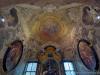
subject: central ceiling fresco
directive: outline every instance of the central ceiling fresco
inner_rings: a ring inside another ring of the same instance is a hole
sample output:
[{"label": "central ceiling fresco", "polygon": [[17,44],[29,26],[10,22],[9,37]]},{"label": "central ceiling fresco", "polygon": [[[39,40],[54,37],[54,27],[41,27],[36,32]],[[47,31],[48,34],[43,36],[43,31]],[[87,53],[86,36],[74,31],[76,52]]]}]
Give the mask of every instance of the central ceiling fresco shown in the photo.
[{"label": "central ceiling fresco", "polygon": [[39,20],[36,21],[34,26],[32,28],[32,34],[34,34],[34,32],[37,36],[38,37],[42,40],[45,41],[56,41],[57,43],[57,41],[62,39],[64,37],[68,38],[67,37],[68,35],[72,29],[73,28],[71,24],[66,21],[68,20],[64,21],[63,19],[64,18],[60,16],[60,14],[55,13],[57,14],[53,13],[46,13],[42,15],[40,15]]}]

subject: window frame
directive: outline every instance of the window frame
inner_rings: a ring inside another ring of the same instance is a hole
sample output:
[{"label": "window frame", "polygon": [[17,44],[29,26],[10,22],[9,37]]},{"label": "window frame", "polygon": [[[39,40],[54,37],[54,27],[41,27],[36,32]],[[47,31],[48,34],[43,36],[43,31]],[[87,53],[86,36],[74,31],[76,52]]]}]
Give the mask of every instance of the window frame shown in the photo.
[{"label": "window frame", "polygon": [[[63,65],[64,75],[66,75],[66,72],[75,72],[75,75],[77,75],[75,71],[75,67],[73,62],[71,61],[63,61]],[[71,63],[73,68],[73,70],[65,70],[64,62],[65,63]],[[71,75],[72,75],[72,74],[71,73]]]},{"label": "window frame", "polygon": [[[26,75],[27,72],[33,73],[32,72],[36,73],[34,74],[37,75],[38,63],[37,61],[29,61],[27,62],[26,63],[24,69],[24,71],[23,75]],[[28,65],[30,63],[37,63],[36,71],[27,71]],[[31,75],[32,74],[30,74],[30,75]]]}]

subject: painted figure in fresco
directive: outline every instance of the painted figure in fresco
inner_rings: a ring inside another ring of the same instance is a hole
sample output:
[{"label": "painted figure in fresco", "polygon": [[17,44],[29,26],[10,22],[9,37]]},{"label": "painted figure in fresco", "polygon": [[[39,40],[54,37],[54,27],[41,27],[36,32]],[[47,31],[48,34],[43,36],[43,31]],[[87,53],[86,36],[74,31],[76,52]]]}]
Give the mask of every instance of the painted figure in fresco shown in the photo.
[{"label": "painted figure in fresco", "polygon": [[97,22],[96,15],[97,17],[97,13],[94,8],[87,6],[83,8],[83,13],[82,20],[85,25],[93,25]]},{"label": "painted figure in fresco", "polygon": [[7,16],[7,20],[8,26],[16,26],[16,25],[18,22],[17,10],[15,8],[11,8],[13,9],[10,9],[10,15]]},{"label": "painted figure in fresco", "polygon": [[11,68],[15,65],[19,58],[19,54],[21,54],[20,51],[21,53],[20,49],[21,51],[20,47],[21,49],[21,45],[17,43],[16,45],[12,45],[11,47],[11,51],[9,52],[7,60],[7,64],[5,65],[12,65],[8,68]]},{"label": "painted figure in fresco", "polygon": [[94,62],[96,61],[94,57],[93,52],[92,52],[90,47],[89,47],[87,43],[83,42],[81,42],[79,46],[80,51],[81,49],[80,54],[82,59],[87,66],[91,67],[91,66],[95,67],[96,63]]},{"label": "painted figure in fresco", "polygon": [[44,24],[43,32],[45,35],[50,36],[51,36],[57,33],[59,29],[57,23],[53,22],[47,22],[45,26]]}]

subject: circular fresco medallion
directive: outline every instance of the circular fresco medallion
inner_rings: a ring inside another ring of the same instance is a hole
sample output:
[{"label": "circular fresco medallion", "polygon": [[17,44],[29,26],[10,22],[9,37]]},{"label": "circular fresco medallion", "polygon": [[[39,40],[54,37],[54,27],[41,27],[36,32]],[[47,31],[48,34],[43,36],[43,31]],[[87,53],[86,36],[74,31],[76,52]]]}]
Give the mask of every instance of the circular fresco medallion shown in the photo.
[{"label": "circular fresco medallion", "polygon": [[3,67],[4,71],[10,71],[14,69],[16,67],[20,60],[22,56],[23,50],[23,45],[22,41],[18,40],[17,40],[13,42],[12,42],[10,46],[8,47],[6,52],[5,53],[3,61]]},{"label": "circular fresco medallion", "polygon": [[78,47],[78,52],[81,59],[83,63],[88,69],[94,71],[92,70],[97,70],[98,68],[98,60],[97,55],[92,45],[91,47],[90,44],[87,40],[80,40],[77,47]]},{"label": "circular fresco medallion", "polygon": [[34,35],[32,34],[34,34],[36,38],[44,42],[51,41],[56,42],[64,38],[61,37],[68,37],[69,35],[69,34],[73,28],[74,27],[72,23],[68,20],[66,20],[63,16],[62,18],[61,14],[55,13],[44,13],[38,16],[38,21],[37,19],[34,23],[34,26],[33,24],[31,28],[30,28],[32,36]]}]

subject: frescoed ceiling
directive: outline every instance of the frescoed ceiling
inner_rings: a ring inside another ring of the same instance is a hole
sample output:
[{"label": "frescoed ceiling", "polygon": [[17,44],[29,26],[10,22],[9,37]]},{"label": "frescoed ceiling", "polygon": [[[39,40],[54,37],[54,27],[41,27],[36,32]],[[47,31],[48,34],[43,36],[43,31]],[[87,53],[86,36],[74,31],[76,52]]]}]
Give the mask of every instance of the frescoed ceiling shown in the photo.
[{"label": "frescoed ceiling", "polygon": [[40,51],[44,51],[44,48],[49,45],[53,46],[57,48],[57,50],[61,50],[63,57],[68,60],[80,60],[76,57],[78,57],[77,50],[77,44],[80,39],[84,39],[89,41],[91,43],[89,46],[89,48],[92,44],[96,49],[97,54],[100,60],[100,54],[99,56],[100,50],[100,1],[98,0],[0,0],[0,65],[1,63],[0,68],[2,71],[2,66],[1,68],[3,58],[6,51],[9,46],[10,48],[11,43],[16,40],[21,40],[23,43],[23,51],[22,60],[25,61],[29,60],[30,59],[32,60],[37,58],[37,53]]},{"label": "frescoed ceiling", "polygon": [[[39,42],[36,42],[38,48],[47,43],[51,42],[52,44],[55,43],[64,49],[61,50],[65,49],[69,49],[67,50],[72,51],[73,47],[72,48],[73,44],[71,44],[75,41],[73,37],[75,36],[74,33],[75,35],[74,30],[75,32],[75,26],[74,26],[77,22],[78,18],[77,19],[73,19],[79,16],[78,15],[77,13],[78,13],[79,10],[81,12],[78,8],[80,7],[77,8],[68,9],[67,11],[66,7],[68,6],[63,7],[65,6],[61,7],[57,8],[58,7],[51,5],[49,5],[45,7],[38,9],[40,8],[37,8],[38,10],[34,12],[33,10],[34,15],[35,14],[33,19],[33,17],[32,13],[30,17],[32,18],[30,18],[25,14],[21,13],[19,14],[23,17],[19,19],[23,20],[25,21],[21,21],[22,25],[22,28],[24,32],[23,35],[24,33],[24,37],[26,42],[29,41],[28,42],[30,46],[30,41],[28,40],[32,40],[33,38],[33,41],[37,41],[36,40]],[[19,9],[19,11],[24,12],[26,10],[27,12],[27,9],[23,10],[19,8],[21,7],[17,6]],[[71,12],[73,13],[73,17],[74,18],[70,17],[71,15],[68,13]],[[77,11],[73,11],[74,9],[78,10]],[[77,15],[76,16],[74,16],[75,12]],[[26,19],[24,18],[26,15]],[[80,4],[78,5],[80,6]],[[34,10],[36,10],[35,8]],[[28,13],[30,13],[29,11]],[[76,5],[77,7],[77,4]],[[35,13],[36,12],[38,13]],[[67,15],[64,15],[65,14]],[[41,45],[38,45],[39,44]]]},{"label": "frescoed ceiling", "polygon": [[[94,7],[93,2],[97,2],[93,0],[92,1],[90,0],[90,5],[88,5],[88,1],[85,0],[79,1],[76,3],[69,2],[74,0],[66,1],[56,1],[60,3],[57,3],[52,0],[52,1],[43,2],[43,4],[42,5],[41,1],[37,1],[34,5],[29,5],[31,4],[31,0],[29,3],[30,4],[19,4],[20,3],[18,0],[16,3],[18,2],[18,4],[7,7],[5,6],[5,8],[1,8],[0,13],[0,14],[5,20],[4,22],[0,22],[1,27],[0,28],[0,42],[1,53],[5,51],[6,48],[9,44],[10,43],[15,40],[18,39],[22,40],[24,44],[24,51],[26,51],[26,56],[28,56],[27,53],[28,49],[29,51],[29,56],[31,52],[36,52],[43,49],[42,48],[43,46],[52,45],[54,45],[61,49],[64,54],[66,58],[71,59],[75,56],[74,52],[76,49],[77,41],[83,38],[86,39],[92,40],[93,45],[95,40],[94,35],[95,37],[94,33],[97,29],[97,27],[99,31],[100,25],[99,27],[100,20],[96,19],[99,15],[100,8],[97,6],[98,4],[95,6]],[[5,5],[4,2],[6,0],[3,0],[1,6],[3,6]],[[97,31],[95,35],[99,37],[100,36]],[[10,3],[9,1],[6,5],[9,5]],[[66,2],[71,4],[65,4]],[[3,57],[3,54],[1,54],[1,57]],[[51,3],[53,2],[57,4],[55,4]],[[15,4],[13,1],[12,3]],[[78,0],[74,1],[76,2]],[[86,4],[83,3],[87,2],[86,3]],[[23,3],[23,1],[21,2],[22,3]],[[62,5],[63,4],[65,5]],[[86,17],[83,17],[84,16]],[[99,49],[99,46],[98,47]]]}]

